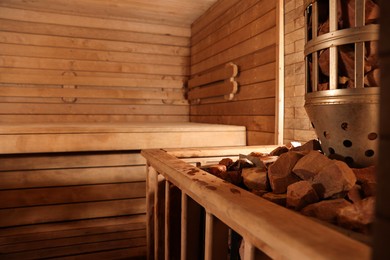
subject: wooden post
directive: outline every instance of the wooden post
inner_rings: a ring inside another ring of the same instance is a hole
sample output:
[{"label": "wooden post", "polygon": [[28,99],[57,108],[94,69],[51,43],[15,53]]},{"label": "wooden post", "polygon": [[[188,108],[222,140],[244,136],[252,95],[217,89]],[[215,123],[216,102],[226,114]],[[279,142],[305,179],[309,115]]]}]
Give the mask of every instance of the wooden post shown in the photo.
[{"label": "wooden post", "polygon": [[376,214],[376,218],[374,224],[374,233],[373,254],[372,259],[377,260],[386,259],[390,259],[390,240],[389,236],[390,232],[390,206],[389,208],[390,192],[389,186],[390,184],[390,163],[389,159],[390,131],[390,122],[388,116],[388,112],[390,109],[390,90],[388,87],[390,83],[390,17],[388,14],[390,11],[390,1],[381,1],[381,15],[380,40],[379,44],[380,48],[381,72],[381,84],[380,107],[380,134],[378,166]]},{"label": "wooden post", "polygon": [[244,244],[245,242],[244,249],[244,259],[247,260],[255,260],[255,249],[256,249],[253,245],[253,244],[247,241],[244,242],[244,239],[243,242]]},{"label": "wooden post", "polygon": [[166,181],[165,192],[165,260],[171,260],[180,259],[180,250],[181,224],[181,191],[175,186],[168,181]]},{"label": "wooden post", "polygon": [[210,213],[206,211],[205,235],[205,260],[222,259],[227,259],[228,255],[228,227],[221,221]]},{"label": "wooden post", "polygon": [[203,232],[202,210],[201,206],[189,197],[182,191],[182,204],[181,227],[181,260],[197,260],[203,258],[203,245],[199,242],[204,241],[202,230]]},{"label": "wooden post", "polygon": [[165,241],[164,248],[165,256],[165,260],[169,260],[170,258],[170,249],[169,251],[170,243],[170,197],[170,184],[168,180],[166,180],[165,183],[165,222],[164,226],[165,232]]},{"label": "wooden post", "polygon": [[150,166],[147,163],[146,168],[146,173],[147,171],[146,178],[146,212],[147,220],[146,218],[147,246],[147,259],[151,260],[152,259],[154,258],[154,202],[156,189],[157,177],[157,173],[154,168]]},{"label": "wooden post", "polygon": [[244,259],[247,260],[267,260],[272,259],[264,253],[258,249],[251,243],[249,241],[245,241],[244,250]]},{"label": "wooden post", "polygon": [[156,190],[154,194],[155,195],[154,200],[154,253],[155,259],[164,259],[164,243],[165,237],[164,233],[165,213],[165,178],[161,175],[156,175]]}]

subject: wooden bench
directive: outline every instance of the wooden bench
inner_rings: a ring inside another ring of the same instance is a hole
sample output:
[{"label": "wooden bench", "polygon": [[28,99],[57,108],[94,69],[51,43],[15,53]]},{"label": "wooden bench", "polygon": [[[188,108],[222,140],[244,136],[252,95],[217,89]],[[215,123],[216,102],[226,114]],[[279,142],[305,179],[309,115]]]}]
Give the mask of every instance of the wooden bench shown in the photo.
[{"label": "wooden bench", "polygon": [[0,125],[0,259],[70,258],[74,259],[83,258],[104,259],[127,258],[144,258],[146,254],[146,241],[145,160],[140,154],[140,149],[162,147],[175,148],[185,147],[240,146],[245,145],[245,127],[185,123],[159,124],[133,124],[104,125],[100,124],[52,124]]}]

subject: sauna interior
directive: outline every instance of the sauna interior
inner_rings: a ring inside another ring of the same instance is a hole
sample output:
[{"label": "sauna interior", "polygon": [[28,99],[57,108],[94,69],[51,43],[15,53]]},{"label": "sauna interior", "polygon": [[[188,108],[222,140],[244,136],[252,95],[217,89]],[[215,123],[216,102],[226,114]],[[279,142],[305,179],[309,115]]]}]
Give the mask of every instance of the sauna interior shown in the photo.
[{"label": "sauna interior", "polygon": [[[157,236],[164,223],[149,220],[147,196],[147,176],[150,166],[141,152],[164,149],[179,157],[186,157],[186,163],[209,164],[208,157],[219,160],[230,151],[250,153],[253,146],[264,149],[293,142],[303,143],[318,138],[305,110],[306,76],[305,48],[307,28],[305,13],[307,5],[318,1],[292,0],[157,0],[153,1],[131,0],[0,0],[0,259],[205,259],[221,259],[219,253],[207,253],[219,241],[211,240],[201,248],[206,253],[193,255],[170,249],[183,247],[183,241],[170,238],[171,244],[162,249],[157,246],[169,237]],[[363,252],[361,259],[389,259],[390,212],[388,205],[390,179],[388,153],[390,130],[388,118],[389,105],[390,37],[390,2],[380,1],[380,31],[379,35],[381,68],[380,112],[377,116],[380,122],[378,156],[378,183],[374,234],[370,246],[356,246],[356,252]],[[248,242],[245,251],[246,259],[273,259],[298,259],[286,249],[280,257],[271,245],[264,244],[262,249],[268,256],[258,253]],[[341,256],[349,255],[333,241],[315,240]],[[296,240],[286,241],[291,247],[304,245],[305,233],[301,232]],[[318,255],[306,255],[303,259],[328,259],[319,250]],[[190,159],[202,151],[209,154],[200,158]],[[303,255],[315,249],[302,249]]]}]

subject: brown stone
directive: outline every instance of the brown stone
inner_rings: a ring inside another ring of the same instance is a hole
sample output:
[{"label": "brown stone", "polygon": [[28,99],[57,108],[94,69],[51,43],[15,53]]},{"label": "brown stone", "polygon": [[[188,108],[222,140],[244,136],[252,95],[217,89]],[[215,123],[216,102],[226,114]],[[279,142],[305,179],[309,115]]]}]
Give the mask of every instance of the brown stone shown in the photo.
[{"label": "brown stone", "polygon": [[305,180],[311,180],[319,173],[321,169],[328,165],[331,160],[324,155],[317,151],[310,151],[310,152],[297,162],[297,163],[293,169],[293,172],[302,179]]},{"label": "brown stone", "polygon": [[288,152],[290,150],[285,146],[280,146],[276,148],[270,152],[270,155],[273,156],[279,156],[284,153]]},{"label": "brown stone", "polygon": [[265,194],[270,192],[266,190],[265,190],[251,190],[251,194],[252,193],[256,195],[261,197]]},{"label": "brown stone", "polygon": [[377,183],[376,182],[372,182],[366,181],[368,182],[364,182],[361,184],[364,197],[366,197],[375,196],[376,194],[377,187]]},{"label": "brown stone", "polygon": [[279,156],[262,156],[264,157],[260,157],[260,159],[265,166],[267,168],[279,159]]},{"label": "brown stone", "polygon": [[348,191],[348,192],[347,196],[350,201],[354,203],[355,203],[362,200],[362,189],[360,185],[356,184]]},{"label": "brown stone", "polygon": [[262,196],[263,198],[268,200],[274,203],[284,207],[286,206],[286,194],[276,194],[272,192],[268,192],[270,193],[267,193]]},{"label": "brown stone", "polygon": [[242,174],[243,182],[248,189],[251,190],[269,190],[269,184],[267,176],[267,172],[265,168],[262,168],[256,167],[254,168],[246,168],[242,170]]},{"label": "brown stone", "polygon": [[301,212],[304,215],[314,217],[324,221],[332,223],[336,223],[337,219],[337,212],[341,209],[350,205],[351,205],[351,203],[344,199],[336,199],[332,200],[325,200],[312,204],[309,205],[302,209]]},{"label": "brown stone", "polygon": [[252,152],[248,155],[250,156],[259,157],[267,156],[269,154],[265,153],[256,152]]},{"label": "brown stone", "polygon": [[337,224],[348,229],[365,233],[369,233],[370,229],[370,225],[371,225],[374,219],[375,211],[375,197],[369,197],[362,200],[347,207],[340,209],[338,213],[337,220]]},{"label": "brown stone", "polygon": [[226,173],[227,169],[225,165],[217,164],[213,165],[207,166],[207,168],[205,168],[206,171],[218,177],[222,177],[220,176],[224,173]]},{"label": "brown stone", "polygon": [[224,165],[228,168],[229,166],[233,164],[233,160],[229,158],[226,158],[222,159],[219,163],[220,165]]},{"label": "brown stone", "polygon": [[352,169],[357,178],[357,182],[361,185],[364,196],[365,197],[374,196],[376,193],[377,182],[376,181],[376,168],[375,166],[372,166],[368,167],[359,169],[355,168]]},{"label": "brown stone", "polygon": [[239,185],[242,181],[241,171],[239,170],[235,170],[237,171],[233,171],[221,172],[220,174],[220,178],[229,182],[236,185]]},{"label": "brown stone", "polygon": [[274,162],[278,159],[278,156],[272,156],[264,154],[256,153],[252,153],[242,158],[245,158],[252,162],[256,167],[268,167],[268,165],[273,163]]},{"label": "brown stone", "polygon": [[286,204],[288,208],[292,208],[296,210],[299,210],[310,204],[314,203],[319,201],[319,198],[316,192],[309,181],[299,181],[288,186],[287,191],[287,202]]},{"label": "brown stone", "polygon": [[353,171],[356,176],[358,183],[362,183],[367,181],[371,182],[375,182],[376,180],[376,167],[374,166],[369,166],[371,167],[361,168],[352,168]]},{"label": "brown stone", "polygon": [[320,198],[329,198],[336,195],[340,193],[344,195],[356,184],[356,177],[351,168],[345,163],[341,161],[334,160],[330,160],[328,165],[322,168],[318,174],[314,176],[313,182],[313,186]]},{"label": "brown stone", "polygon": [[302,156],[300,153],[290,151],[281,155],[268,169],[268,175],[271,188],[274,193],[287,193],[287,187],[291,184],[296,182],[300,180],[292,171],[295,165]]}]

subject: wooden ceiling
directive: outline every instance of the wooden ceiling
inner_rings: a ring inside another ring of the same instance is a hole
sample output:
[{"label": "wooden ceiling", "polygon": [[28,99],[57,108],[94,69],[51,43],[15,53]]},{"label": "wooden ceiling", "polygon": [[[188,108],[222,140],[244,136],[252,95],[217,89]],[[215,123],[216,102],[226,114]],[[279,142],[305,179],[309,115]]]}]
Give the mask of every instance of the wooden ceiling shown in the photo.
[{"label": "wooden ceiling", "polygon": [[212,5],[218,0],[0,0],[0,6],[32,10],[36,10],[59,13],[66,14],[76,14],[86,16],[123,20],[138,21],[179,26],[182,27],[188,27]]}]

